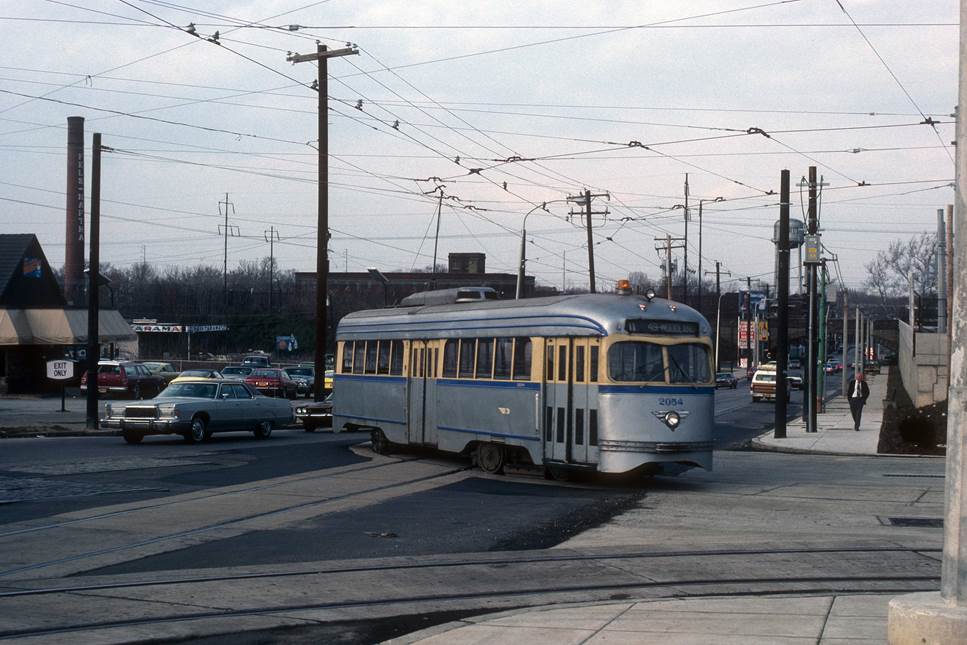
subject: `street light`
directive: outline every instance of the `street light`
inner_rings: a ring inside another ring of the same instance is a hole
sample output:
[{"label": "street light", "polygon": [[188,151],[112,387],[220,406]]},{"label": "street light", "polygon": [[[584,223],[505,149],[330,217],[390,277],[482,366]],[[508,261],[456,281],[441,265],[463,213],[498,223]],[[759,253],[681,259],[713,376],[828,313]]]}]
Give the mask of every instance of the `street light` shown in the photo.
[{"label": "street light", "polygon": [[703,211],[703,206],[704,202],[720,202],[725,201],[723,197],[719,196],[712,199],[700,199],[699,204],[699,246],[698,250],[699,254],[698,275],[698,307],[701,313],[702,303],[703,279],[704,275],[702,271],[702,233]]},{"label": "street light", "polygon": [[386,275],[381,272],[377,267],[370,267],[366,269],[372,277],[381,282],[383,286],[384,306],[388,306],[388,288],[389,280]]},{"label": "street light", "polygon": [[720,371],[719,357],[720,337],[721,299],[727,293],[720,293],[718,297],[716,319],[715,355],[715,366],[716,372]]},{"label": "street light", "polygon": [[560,199],[543,202],[529,211],[524,215],[522,224],[518,271],[515,294],[515,299],[522,299],[526,257],[526,221],[529,215],[538,210],[543,210],[548,213],[546,206],[552,203],[565,202],[565,199]]}]

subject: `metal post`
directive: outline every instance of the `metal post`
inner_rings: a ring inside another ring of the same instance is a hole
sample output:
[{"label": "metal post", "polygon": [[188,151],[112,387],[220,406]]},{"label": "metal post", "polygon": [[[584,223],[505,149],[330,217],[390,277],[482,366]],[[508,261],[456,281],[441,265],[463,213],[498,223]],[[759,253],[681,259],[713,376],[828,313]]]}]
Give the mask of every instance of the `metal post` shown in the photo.
[{"label": "metal post", "polygon": [[86,422],[88,428],[97,429],[99,425],[98,410],[98,363],[100,354],[99,335],[99,236],[101,164],[101,133],[94,133],[92,151],[90,237],[88,284],[88,321]]},{"label": "metal post", "polygon": [[588,252],[589,270],[589,275],[590,293],[596,293],[593,245],[592,224],[591,192],[587,189],[584,194],[585,199]]},{"label": "metal post", "polygon": [[524,276],[525,272],[526,252],[526,229],[524,224],[522,227],[520,244],[518,269],[515,293],[515,299],[521,299],[522,295]]},{"label": "metal post", "polygon": [[696,308],[701,314],[702,310],[703,283],[704,275],[702,269],[702,253],[703,251],[702,246],[703,200],[700,200],[699,205],[699,238],[698,251],[699,255],[698,262],[698,271],[697,275],[698,279],[697,290],[697,304]]},{"label": "metal post", "polygon": [[720,355],[719,351],[720,347],[720,333],[721,311],[721,299],[724,294],[720,293],[717,298],[716,328],[715,345],[715,368],[717,373],[720,369],[720,361],[719,357]]},{"label": "metal post", "polygon": [[[808,392],[807,403],[805,407],[807,415],[806,432],[816,432],[816,407],[817,389],[818,347],[815,341],[817,326],[816,314],[817,310],[816,294],[817,286],[817,272],[815,264],[810,264],[808,272],[808,288],[809,310],[808,335]],[[818,230],[817,195],[817,170],[815,166],[810,166],[808,170],[808,192],[809,196],[807,229],[810,234],[815,235]]]},{"label": "metal post", "polygon": [[818,295],[819,300],[818,313],[818,343],[817,354],[820,360],[820,367],[817,373],[817,386],[816,413],[824,413],[824,398],[826,385],[825,374],[826,349],[827,341],[827,303],[826,299],[827,279],[827,270],[824,262],[819,271],[820,275],[820,285]]},{"label": "metal post", "polygon": [[[789,219],[790,197],[790,170],[782,170],[780,186],[780,224],[776,250],[777,260],[777,333],[776,380],[777,394],[774,418],[774,438],[786,438],[787,397],[779,395],[781,385],[785,386],[788,366],[788,321],[789,283]],[[784,386],[781,392],[785,393]]]},{"label": "metal post", "polygon": [[945,333],[947,328],[946,279],[946,234],[944,218],[944,209],[937,209],[937,238],[938,244],[937,248],[936,269],[937,307],[937,329],[938,333]]},{"label": "metal post", "polygon": [[666,283],[666,299],[671,300],[672,298],[672,286],[671,263],[671,235],[666,233],[666,261],[665,265]]},{"label": "metal post", "polygon": [[753,331],[751,328],[752,321],[751,308],[751,277],[747,277],[747,293],[745,305],[745,319],[746,337],[746,362],[747,378],[751,381],[753,372],[752,367],[752,351],[751,344]]},{"label": "metal post", "polygon": [[683,304],[688,304],[688,233],[689,211],[688,203],[689,191],[688,173],[685,173],[684,200],[684,255],[683,260],[684,264],[683,275],[683,283],[682,300]]},{"label": "metal post", "polygon": [[862,371],[861,356],[861,337],[862,313],[859,307],[857,305],[855,315],[854,346],[854,359],[853,368],[854,374],[858,372]]},{"label": "metal post", "polygon": [[848,295],[848,291],[844,290],[843,295],[842,314],[843,318],[842,345],[842,361],[843,367],[841,377],[842,382],[841,386],[842,396],[847,398],[848,394],[848,371],[847,367],[848,349],[848,322],[849,316]]},{"label": "metal post", "polygon": [[[438,243],[442,212],[443,188],[442,185],[439,189],[438,204],[436,222],[436,228],[434,242],[433,263],[431,273],[435,276],[437,271],[436,264],[437,266]],[[435,278],[434,280],[434,288],[435,286]]]}]

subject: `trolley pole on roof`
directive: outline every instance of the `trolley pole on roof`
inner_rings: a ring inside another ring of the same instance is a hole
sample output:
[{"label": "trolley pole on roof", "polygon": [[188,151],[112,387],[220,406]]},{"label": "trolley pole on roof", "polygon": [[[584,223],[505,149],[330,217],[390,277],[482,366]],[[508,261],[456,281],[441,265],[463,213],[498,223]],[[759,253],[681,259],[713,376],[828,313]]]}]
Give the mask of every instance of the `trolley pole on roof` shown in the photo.
[{"label": "trolley pole on roof", "polygon": [[317,82],[318,102],[318,207],[316,277],[315,364],[316,379],[314,389],[314,401],[324,400],[324,378],[326,369],[328,284],[328,242],[330,236],[328,222],[328,131],[327,127],[328,99],[328,59],[358,54],[358,49],[354,46],[336,50],[327,50],[326,46],[317,43],[317,52],[309,54],[289,54],[286,60],[294,64],[313,61],[318,62],[318,78]]}]

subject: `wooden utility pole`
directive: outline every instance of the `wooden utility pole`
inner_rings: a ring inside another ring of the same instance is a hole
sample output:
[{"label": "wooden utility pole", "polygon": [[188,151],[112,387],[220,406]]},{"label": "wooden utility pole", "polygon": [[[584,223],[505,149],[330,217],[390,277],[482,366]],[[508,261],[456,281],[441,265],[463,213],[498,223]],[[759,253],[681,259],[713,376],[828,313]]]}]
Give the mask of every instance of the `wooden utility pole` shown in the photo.
[{"label": "wooden utility pole", "polygon": [[786,377],[788,362],[788,350],[789,258],[790,174],[789,170],[782,170],[780,180],[780,203],[779,232],[776,249],[778,270],[777,281],[777,343],[776,398],[774,418],[774,438],[786,438],[786,418],[787,414]]},{"label": "wooden utility pole", "polygon": [[[582,194],[575,196],[568,196],[566,201],[575,203],[584,206],[584,212],[587,236],[589,271],[589,289],[591,293],[596,293],[596,282],[593,250],[594,246],[592,228],[592,215],[605,215],[609,214],[609,210],[597,211],[592,211],[592,199],[601,197],[610,198],[609,193],[593,193],[589,190],[585,190]],[[571,215],[582,215],[572,211]]]},{"label": "wooden utility pole", "polygon": [[235,208],[233,203],[229,201],[229,194],[225,192],[225,202],[218,202],[220,215],[223,204],[225,209],[224,216],[224,225],[218,225],[219,233],[223,234],[224,238],[223,273],[223,315],[227,317],[228,313],[227,262],[228,241],[229,237],[236,237],[240,236],[240,230],[238,226],[229,224],[229,210],[235,215]]},{"label": "wooden utility pole", "polygon": [[317,52],[310,54],[290,54],[286,60],[292,63],[300,63],[314,61],[318,62],[318,78],[317,82],[318,102],[318,220],[317,227],[315,351],[315,372],[314,401],[321,401],[325,398],[324,385],[325,381],[327,340],[328,270],[328,243],[329,239],[328,210],[328,60],[332,58],[358,54],[358,50],[353,46],[336,50],[328,50],[323,44],[317,44]]},{"label": "wooden utility pole", "polygon": [[99,234],[101,175],[101,133],[94,133],[92,149],[91,198],[89,238],[88,307],[87,372],[86,427],[96,430],[99,426],[98,403],[98,364],[100,355],[99,332]]},{"label": "wooden utility pole", "polygon": [[[720,288],[720,278],[722,273],[720,269],[720,261],[715,261],[716,269],[714,273],[716,277],[716,303],[717,301],[716,316],[715,345],[715,371],[718,372],[720,368],[720,342],[721,320],[721,300],[722,296]],[[727,275],[731,276],[731,272],[723,272]],[[705,272],[710,274],[711,272]]]},{"label": "wooden utility pole", "polygon": [[269,301],[268,305],[269,313],[273,313],[274,267],[274,241],[280,240],[277,229],[271,225],[269,230],[264,231],[264,238],[270,245],[269,287]]},{"label": "wooden utility pole", "polygon": [[[664,263],[665,269],[666,299],[673,300],[672,283],[671,254],[673,249],[684,248],[684,238],[677,237],[673,237],[668,233],[664,238],[656,237],[655,241],[659,243],[655,248],[660,253],[664,253],[665,257]],[[673,242],[682,242],[682,244],[673,244]]]}]

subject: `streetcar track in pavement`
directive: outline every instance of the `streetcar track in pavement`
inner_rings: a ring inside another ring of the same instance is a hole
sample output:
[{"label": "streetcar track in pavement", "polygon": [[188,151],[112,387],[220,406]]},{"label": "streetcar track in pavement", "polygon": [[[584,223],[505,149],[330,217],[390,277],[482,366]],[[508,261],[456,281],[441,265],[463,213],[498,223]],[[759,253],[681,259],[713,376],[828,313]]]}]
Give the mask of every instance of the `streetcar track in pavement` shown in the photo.
[{"label": "streetcar track in pavement", "polygon": [[371,565],[319,567],[304,570],[275,572],[265,572],[99,583],[35,589],[22,589],[0,592],[0,599],[30,596],[37,596],[167,586],[171,586],[279,578],[288,578],[324,575],[393,572],[412,570],[443,569],[458,569],[479,566],[506,566],[510,565],[625,560],[642,560],[681,557],[694,557],[713,558],[718,557],[823,554],[908,553],[935,560],[929,553],[942,553],[942,547],[917,547],[884,546],[878,547],[777,548],[769,549],[725,549],[681,550],[661,552],[632,552],[593,554],[530,555],[518,557],[468,559],[434,562],[409,562],[405,564],[375,564]]},{"label": "streetcar track in pavement", "polygon": [[[770,595],[809,595],[865,591],[870,590],[879,593],[908,593],[917,582],[922,588],[939,583],[940,576],[896,576],[830,576],[706,578],[665,581],[639,581],[620,583],[585,584],[551,587],[542,586],[473,592],[425,594],[371,599],[281,605],[277,607],[220,610],[194,605],[207,610],[191,614],[99,621],[54,627],[0,631],[0,640],[117,628],[158,625],[202,620],[277,615],[283,617],[288,612],[371,608],[410,604],[438,607],[443,603],[508,599],[537,600],[520,606],[547,604],[549,596],[557,594],[624,592],[607,597],[596,596],[588,600],[597,601],[619,600],[627,600],[631,590],[668,591],[669,596],[651,596],[646,600],[658,600],[668,597],[740,597]],[[711,585],[728,586],[747,586],[752,588],[742,590],[718,591],[700,589]],[[694,588],[695,592],[683,594],[681,588]],[[894,587],[884,587],[881,583],[895,583]],[[854,588],[865,582],[868,588]],[[772,588],[763,590],[765,584]]]},{"label": "streetcar track in pavement", "polygon": [[[417,458],[408,458],[392,457],[390,462],[384,463],[362,465],[357,468],[353,468],[354,464],[327,469],[313,474],[288,478],[284,481],[266,484],[257,484],[233,490],[215,492],[202,494],[185,499],[162,498],[162,501],[147,503],[136,507],[90,515],[36,526],[4,531],[0,531],[0,538],[39,532],[90,521],[121,516],[141,511],[148,510],[231,495],[261,491],[319,478],[324,478],[366,471],[418,460]],[[331,472],[338,468],[345,469],[340,472]]]},{"label": "streetcar track in pavement", "polygon": [[[0,578],[28,571],[34,571],[61,564],[76,562],[91,558],[200,534],[241,523],[273,516],[311,507],[328,504],[359,496],[419,483],[470,470],[473,466],[461,466],[448,469],[442,472],[357,490],[340,495],[306,501],[270,510],[225,520],[194,528],[161,535],[146,539],[46,561],[24,565],[0,571]],[[373,465],[373,467],[393,465],[407,460],[401,460],[386,464]]]}]

